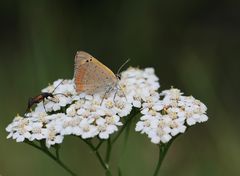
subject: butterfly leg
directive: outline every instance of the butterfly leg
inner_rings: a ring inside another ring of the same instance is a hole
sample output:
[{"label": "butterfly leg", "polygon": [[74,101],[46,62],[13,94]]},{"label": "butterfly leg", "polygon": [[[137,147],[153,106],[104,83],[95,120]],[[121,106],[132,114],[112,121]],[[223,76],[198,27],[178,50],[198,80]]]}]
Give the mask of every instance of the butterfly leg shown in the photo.
[{"label": "butterfly leg", "polygon": [[112,87],[108,87],[105,92],[100,104],[100,107],[102,105],[103,101],[105,98],[108,92],[109,93],[112,89]]},{"label": "butterfly leg", "polygon": [[113,99],[113,100],[115,104],[115,100],[118,90],[119,92],[119,88],[117,87],[116,91],[115,91]]},{"label": "butterfly leg", "polygon": [[115,99],[117,94],[120,89],[122,93],[126,100],[127,102],[127,98],[124,92],[122,87],[119,85],[115,87],[118,89],[115,91],[115,92],[113,100],[115,103]]},{"label": "butterfly leg", "polygon": [[127,102],[127,98],[125,93],[124,92],[122,87],[120,85],[120,91],[121,89],[122,93],[126,100]]}]

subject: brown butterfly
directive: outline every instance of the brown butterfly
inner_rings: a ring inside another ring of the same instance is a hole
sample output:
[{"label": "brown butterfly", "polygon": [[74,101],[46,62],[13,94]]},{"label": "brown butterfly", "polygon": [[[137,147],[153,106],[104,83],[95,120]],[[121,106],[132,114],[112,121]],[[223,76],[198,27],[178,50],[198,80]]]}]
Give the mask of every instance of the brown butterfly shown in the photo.
[{"label": "brown butterfly", "polygon": [[119,73],[121,69],[129,60],[126,61],[119,69],[116,75],[106,66],[100,62],[95,58],[86,52],[82,51],[78,51],[76,54],[75,58],[74,79],[77,93],[84,92],[88,94],[91,94],[105,91],[105,94],[111,91],[116,88],[118,89],[118,83],[120,79]]}]

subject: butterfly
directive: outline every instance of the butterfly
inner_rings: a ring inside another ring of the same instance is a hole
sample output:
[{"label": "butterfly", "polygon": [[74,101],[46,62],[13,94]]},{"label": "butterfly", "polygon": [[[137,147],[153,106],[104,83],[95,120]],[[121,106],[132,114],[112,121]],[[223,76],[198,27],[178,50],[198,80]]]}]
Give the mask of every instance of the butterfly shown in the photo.
[{"label": "butterfly", "polygon": [[121,69],[129,60],[126,61],[119,69],[116,75],[106,66],[99,61],[98,60],[88,53],[83,51],[78,51],[75,56],[74,75],[74,80],[76,87],[76,92],[79,93],[84,92],[88,94],[93,94],[99,92],[105,92],[105,94],[111,91],[116,88],[118,89],[119,82],[120,78],[119,73]]}]

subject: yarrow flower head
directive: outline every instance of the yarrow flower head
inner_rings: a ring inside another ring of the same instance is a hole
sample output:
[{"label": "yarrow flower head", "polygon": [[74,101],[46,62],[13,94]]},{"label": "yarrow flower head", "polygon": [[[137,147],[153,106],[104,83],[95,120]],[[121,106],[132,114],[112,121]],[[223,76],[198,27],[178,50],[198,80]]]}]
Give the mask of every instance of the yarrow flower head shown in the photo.
[{"label": "yarrow flower head", "polygon": [[141,112],[142,115],[136,125],[136,131],[147,134],[153,143],[167,142],[180,133],[184,133],[187,127],[202,122],[207,121],[206,110],[206,106],[198,100],[194,99],[192,96],[186,97],[177,89],[166,90],[158,94],[159,85],[158,78],[154,73],[154,68],[139,69],[130,67],[129,69],[121,73],[121,80],[119,81],[118,90],[114,90],[106,94],[106,92],[101,92],[90,95],[83,93],[77,94],[75,89],[74,80],[66,80],[60,79],[55,81],[50,85],[42,90],[42,92],[48,92],[53,94],[53,97],[49,97],[36,105],[35,109],[27,113],[23,116],[16,116],[11,123],[7,126],[6,130],[10,134],[6,137],[14,139],[18,142],[39,140],[44,140],[47,147],[62,143],[65,136],[72,135],[78,136],[83,139],[87,139],[97,137],[101,139],[107,139],[121,127],[126,118],[132,118],[128,116],[134,108]]},{"label": "yarrow flower head", "polygon": [[61,143],[66,135],[74,135],[79,136],[84,139],[92,138],[97,136],[101,139],[108,139],[110,135],[117,131],[119,127],[123,125],[122,118],[127,117],[134,107],[141,108],[143,102],[147,100],[149,96],[158,96],[157,90],[160,86],[157,77],[154,73],[154,69],[150,68],[147,68],[143,70],[135,68],[130,68],[121,74],[121,79],[118,86],[122,89],[112,91],[105,96],[105,92],[96,93],[92,95],[88,95],[84,93],[77,94],[75,89],[74,80],[64,80],[60,79],[42,90],[42,92],[48,92],[53,94],[53,97],[49,97],[44,101],[37,104],[34,110],[26,114],[22,117],[18,115],[6,129],[9,133],[8,138],[16,139],[17,142],[22,142],[25,140],[33,141],[34,140],[45,140],[48,147],[52,145]]},{"label": "yarrow flower head", "polygon": [[149,100],[143,104],[141,112],[143,115],[140,120],[136,125],[135,130],[148,135],[152,142],[157,144],[162,142],[163,143],[167,143],[175,136],[186,131],[187,127],[199,123],[204,122],[208,120],[206,113],[207,108],[203,103],[196,99],[191,96],[183,96],[179,89],[171,88],[170,90],[166,90],[162,91],[159,95],[159,99],[155,97],[149,98]]}]

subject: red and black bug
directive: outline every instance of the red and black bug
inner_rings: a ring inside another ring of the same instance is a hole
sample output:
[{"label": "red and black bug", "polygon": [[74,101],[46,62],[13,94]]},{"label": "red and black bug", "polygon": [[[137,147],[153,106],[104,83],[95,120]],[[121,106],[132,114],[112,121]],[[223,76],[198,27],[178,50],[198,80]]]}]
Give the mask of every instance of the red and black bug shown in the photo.
[{"label": "red and black bug", "polygon": [[56,95],[61,94],[65,96],[67,95],[60,93],[53,94],[53,92],[57,89],[58,85],[59,87],[61,83],[62,84],[63,81],[61,81],[54,89],[51,93],[47,92],[43,92],[40,94],[34,97],[30,97],[28,100],[28,104],[27,108],[25,112],[25,114],[30,111],[31,107],[35,104],[37,104],[41,102],[43,102],[43,106],[45,110],[46,111],[44,103],[45,99],[47,99],[54,102],[54,101],[48,98],[52,98]]}]

